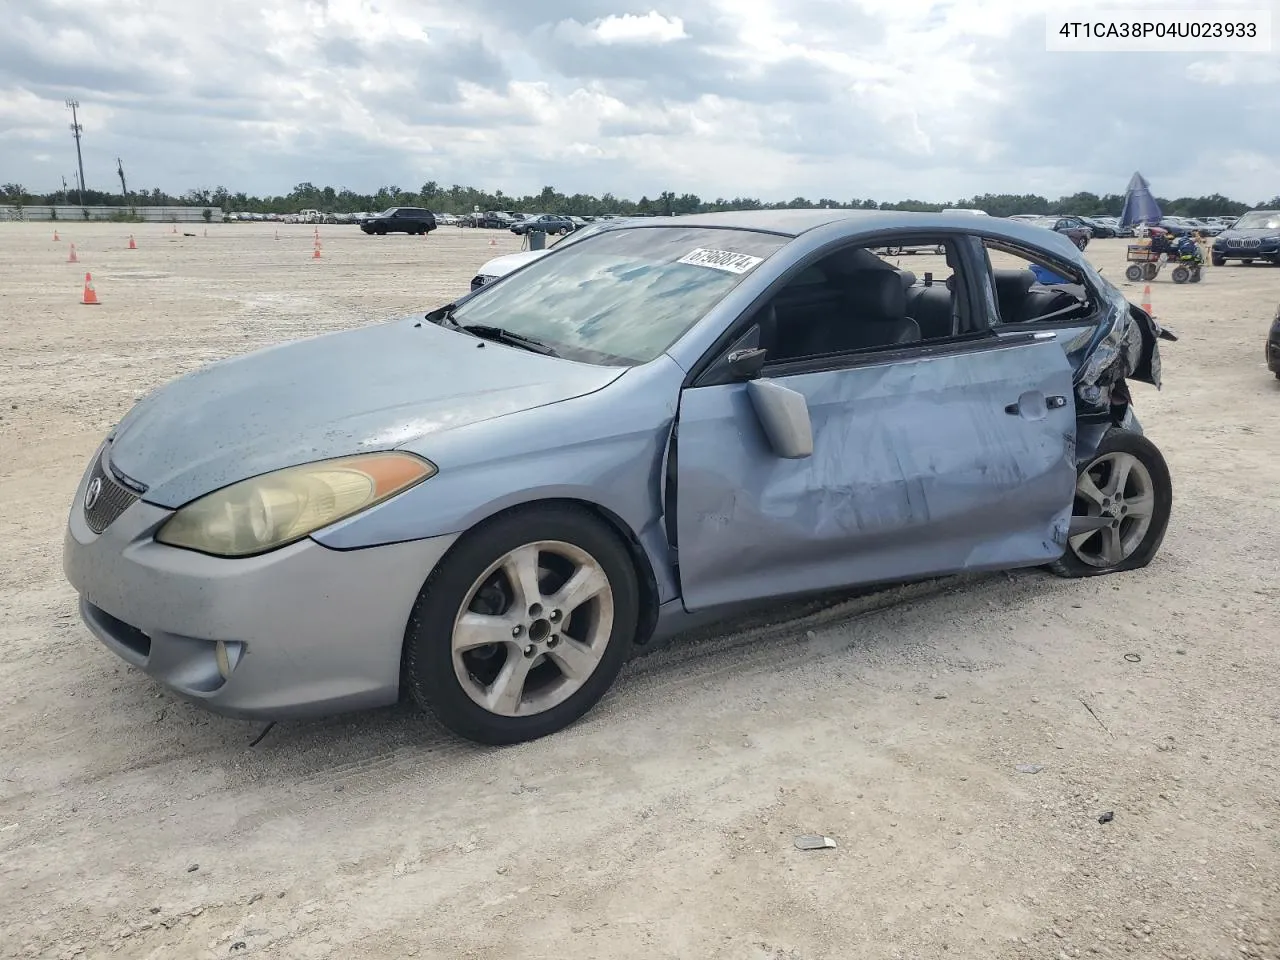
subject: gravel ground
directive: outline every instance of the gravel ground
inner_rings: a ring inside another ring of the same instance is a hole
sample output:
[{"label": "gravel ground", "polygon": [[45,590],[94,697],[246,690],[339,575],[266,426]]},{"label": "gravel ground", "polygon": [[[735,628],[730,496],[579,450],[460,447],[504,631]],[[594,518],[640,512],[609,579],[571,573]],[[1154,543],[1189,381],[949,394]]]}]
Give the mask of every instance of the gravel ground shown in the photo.
[{"label": "gravel ground", "polygon": [[[1262,339],[1280,296],[1280,268],[1210,268],[1202,285],[1153,284],[1155,312],[1183,338],[1164,347],[1165,391],[1135,385],[1139,414],[1174,472],[1175,514],[1160,557],[1144,572],[1069,582],[1034,571],[953,580],[856,600],[799,603],[695,637],[633,663],[590,717],[559,736],[497,751],[453,741],[407,708],[275,728],[255,747],[259,726],[212,717],[173,698],[97,644],[80,624],[60,564],[62,528],[75,485],[101,435],[140,395],[185,370],[266,344],[418,311],[464,290],[480,262],[520,246],[512,235],[444,228],[428,238],[367,238],[351,227],[322,227],[323,259],[312,261],[311,227],[191,226],[64,224],[55,244],[51,225],[0,224],[0,957],[38,957],[679,958],[1280,957],[1280,732],[1277,559],[1280,385],[1262,366]],[[1095,241],[1088,254],[1113,277],[1122,274],[1124,241]],[[807,832],[833,837],[836,849],[802,852],[792,841]],[[100,307],[79,304],[84,271],[92,271]],[[81,263],[65,263],[73,240]]]}]

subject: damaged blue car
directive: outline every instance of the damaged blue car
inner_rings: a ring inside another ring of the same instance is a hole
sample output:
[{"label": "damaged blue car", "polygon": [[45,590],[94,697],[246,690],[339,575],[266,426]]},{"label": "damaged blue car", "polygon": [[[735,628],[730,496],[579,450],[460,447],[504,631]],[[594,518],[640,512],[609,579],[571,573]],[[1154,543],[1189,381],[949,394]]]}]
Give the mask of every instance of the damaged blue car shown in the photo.
[{"label": "damaged blue car", "polygon": [[[558,731],[588,712],[636,650],[688,627],[772,599],[972,571],[1041,566],[1071,578],[1133,570],[1149,564],[1164,538],[1173,499],[1168,467],[1131,409],[1130,382],[1160,385],[1159,341],[1176,338],[1100,276],[1066,237],[1015,221],[967,215],[834,210],[763,210],[625,221],[550,253],[432,313],[289,343],[211,365],[174,381],[137,403],[93,454],[70,511],[63,563],[86,625],[107,647],[180,695],[226,715],[275,719],[374,707],[408,696],[461,736],[489,744],[524,741]],[[903,265],[898,250],[937,250]]]}]

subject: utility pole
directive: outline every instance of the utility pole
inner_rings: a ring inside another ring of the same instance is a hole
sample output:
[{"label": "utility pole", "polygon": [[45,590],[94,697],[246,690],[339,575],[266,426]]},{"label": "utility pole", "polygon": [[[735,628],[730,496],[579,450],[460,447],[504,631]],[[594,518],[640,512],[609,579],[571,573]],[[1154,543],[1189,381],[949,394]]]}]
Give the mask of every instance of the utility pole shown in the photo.
[{"label": "utility pole", "polygon": [[127,204],[128,200],[128,194],[125,176],[122,165],[121,159],[117,156],[117,162],[118,174],[122,187],[122,194]]},{"label": "utility pole", "polygon": [[77,100],[69,98],[64,101],[66,106],[71,109],[73,116],[71,127],[75,139],[79,173],[78,190],[79,202],[82,208],[84,207],[83,192],[85,181],[81,148],[81,135],[83,128],[78,122],[77,112],[79,105]]},{"label": "utility pole", "polygon": [[69,202],[69,194],[67,182],[65,176],[61,176],[62,187],[62,191],[65,203]]}]

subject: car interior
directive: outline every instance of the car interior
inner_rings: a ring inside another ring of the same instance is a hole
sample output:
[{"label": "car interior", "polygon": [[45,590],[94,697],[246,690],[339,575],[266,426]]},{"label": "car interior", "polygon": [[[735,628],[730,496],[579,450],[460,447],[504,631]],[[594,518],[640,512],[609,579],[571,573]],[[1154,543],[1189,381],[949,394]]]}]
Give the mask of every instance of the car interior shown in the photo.
[{"label": "car interior", "polygon": [[979,331],[982,326],[971,322],[966,300],[958,294],[954,251],[944,242],[936,243],[947,251],[941,256],[919,257],[924,268],[919,274],[890,262],[887,248],[850,247],[836,252],[808,267],[783,288],[756,314],[761,346],[768,352],[768,362],[784,362],[805,357],[913,344]]},{"label": "car interior", "polygon": [[[769,300],[756,314],[760,346],[766,350],[769,364],[825,355],[930,342],[979,332],[987,328],[986,318],[971,318],[967,299],[961,293],[957,254],[951,241],[923,239],[923,248],[943,247],[943,255],[902,256],[899,243],[891,247],[850,247],[838,251],[807,267]],[[1069,271],[1033,262],[1015,248],[987,241],[987,254],[999,311],[998,323],[1009,325],[1076,319],[1092,309],[1086,286]],[[906,258],[915,269],[905,269],[901,263]]]},{"label": "car interior", "polygon": [[1001,323],[1005,325],[1052,322],[1079,319],[1093,310],[1089,291],[1080,278],[1064,268],[1034,262],[1015,248],[988,240],[984,242],[996,294]]}]

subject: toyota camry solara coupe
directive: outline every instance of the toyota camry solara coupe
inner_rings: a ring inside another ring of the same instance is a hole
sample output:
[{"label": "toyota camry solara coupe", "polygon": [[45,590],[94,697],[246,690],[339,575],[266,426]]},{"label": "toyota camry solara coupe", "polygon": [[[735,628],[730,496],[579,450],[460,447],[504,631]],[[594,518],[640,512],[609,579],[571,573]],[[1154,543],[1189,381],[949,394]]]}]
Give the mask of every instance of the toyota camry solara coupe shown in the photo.
[{"label": "toyota camry solara coupe", "polygon": [[[275,719],[387,705],[404,693],[460,735],[490,744],[530,740],[572,724],[603,696],[630,655],[655,639],[770,599],[971,571],[1042,565],[1070,577],[1143,568],[1160,547],[1172,507],[1169,470],[1131,411],[1129,382],[1160,383],[1158,340],[1176,338],[1104,280],[1064,236],[1013,221],[975,216],[832,210],[774,210],[628,221],[552,252],[432,313],[293,342],[211,365],[168,384],[136,404],[93,454],[70,512],[64,563],[88,628],[117,655],[184,697],[227,715]],[[888,251],[910,246],[943,250],[921,277],[898,268]]]}]

